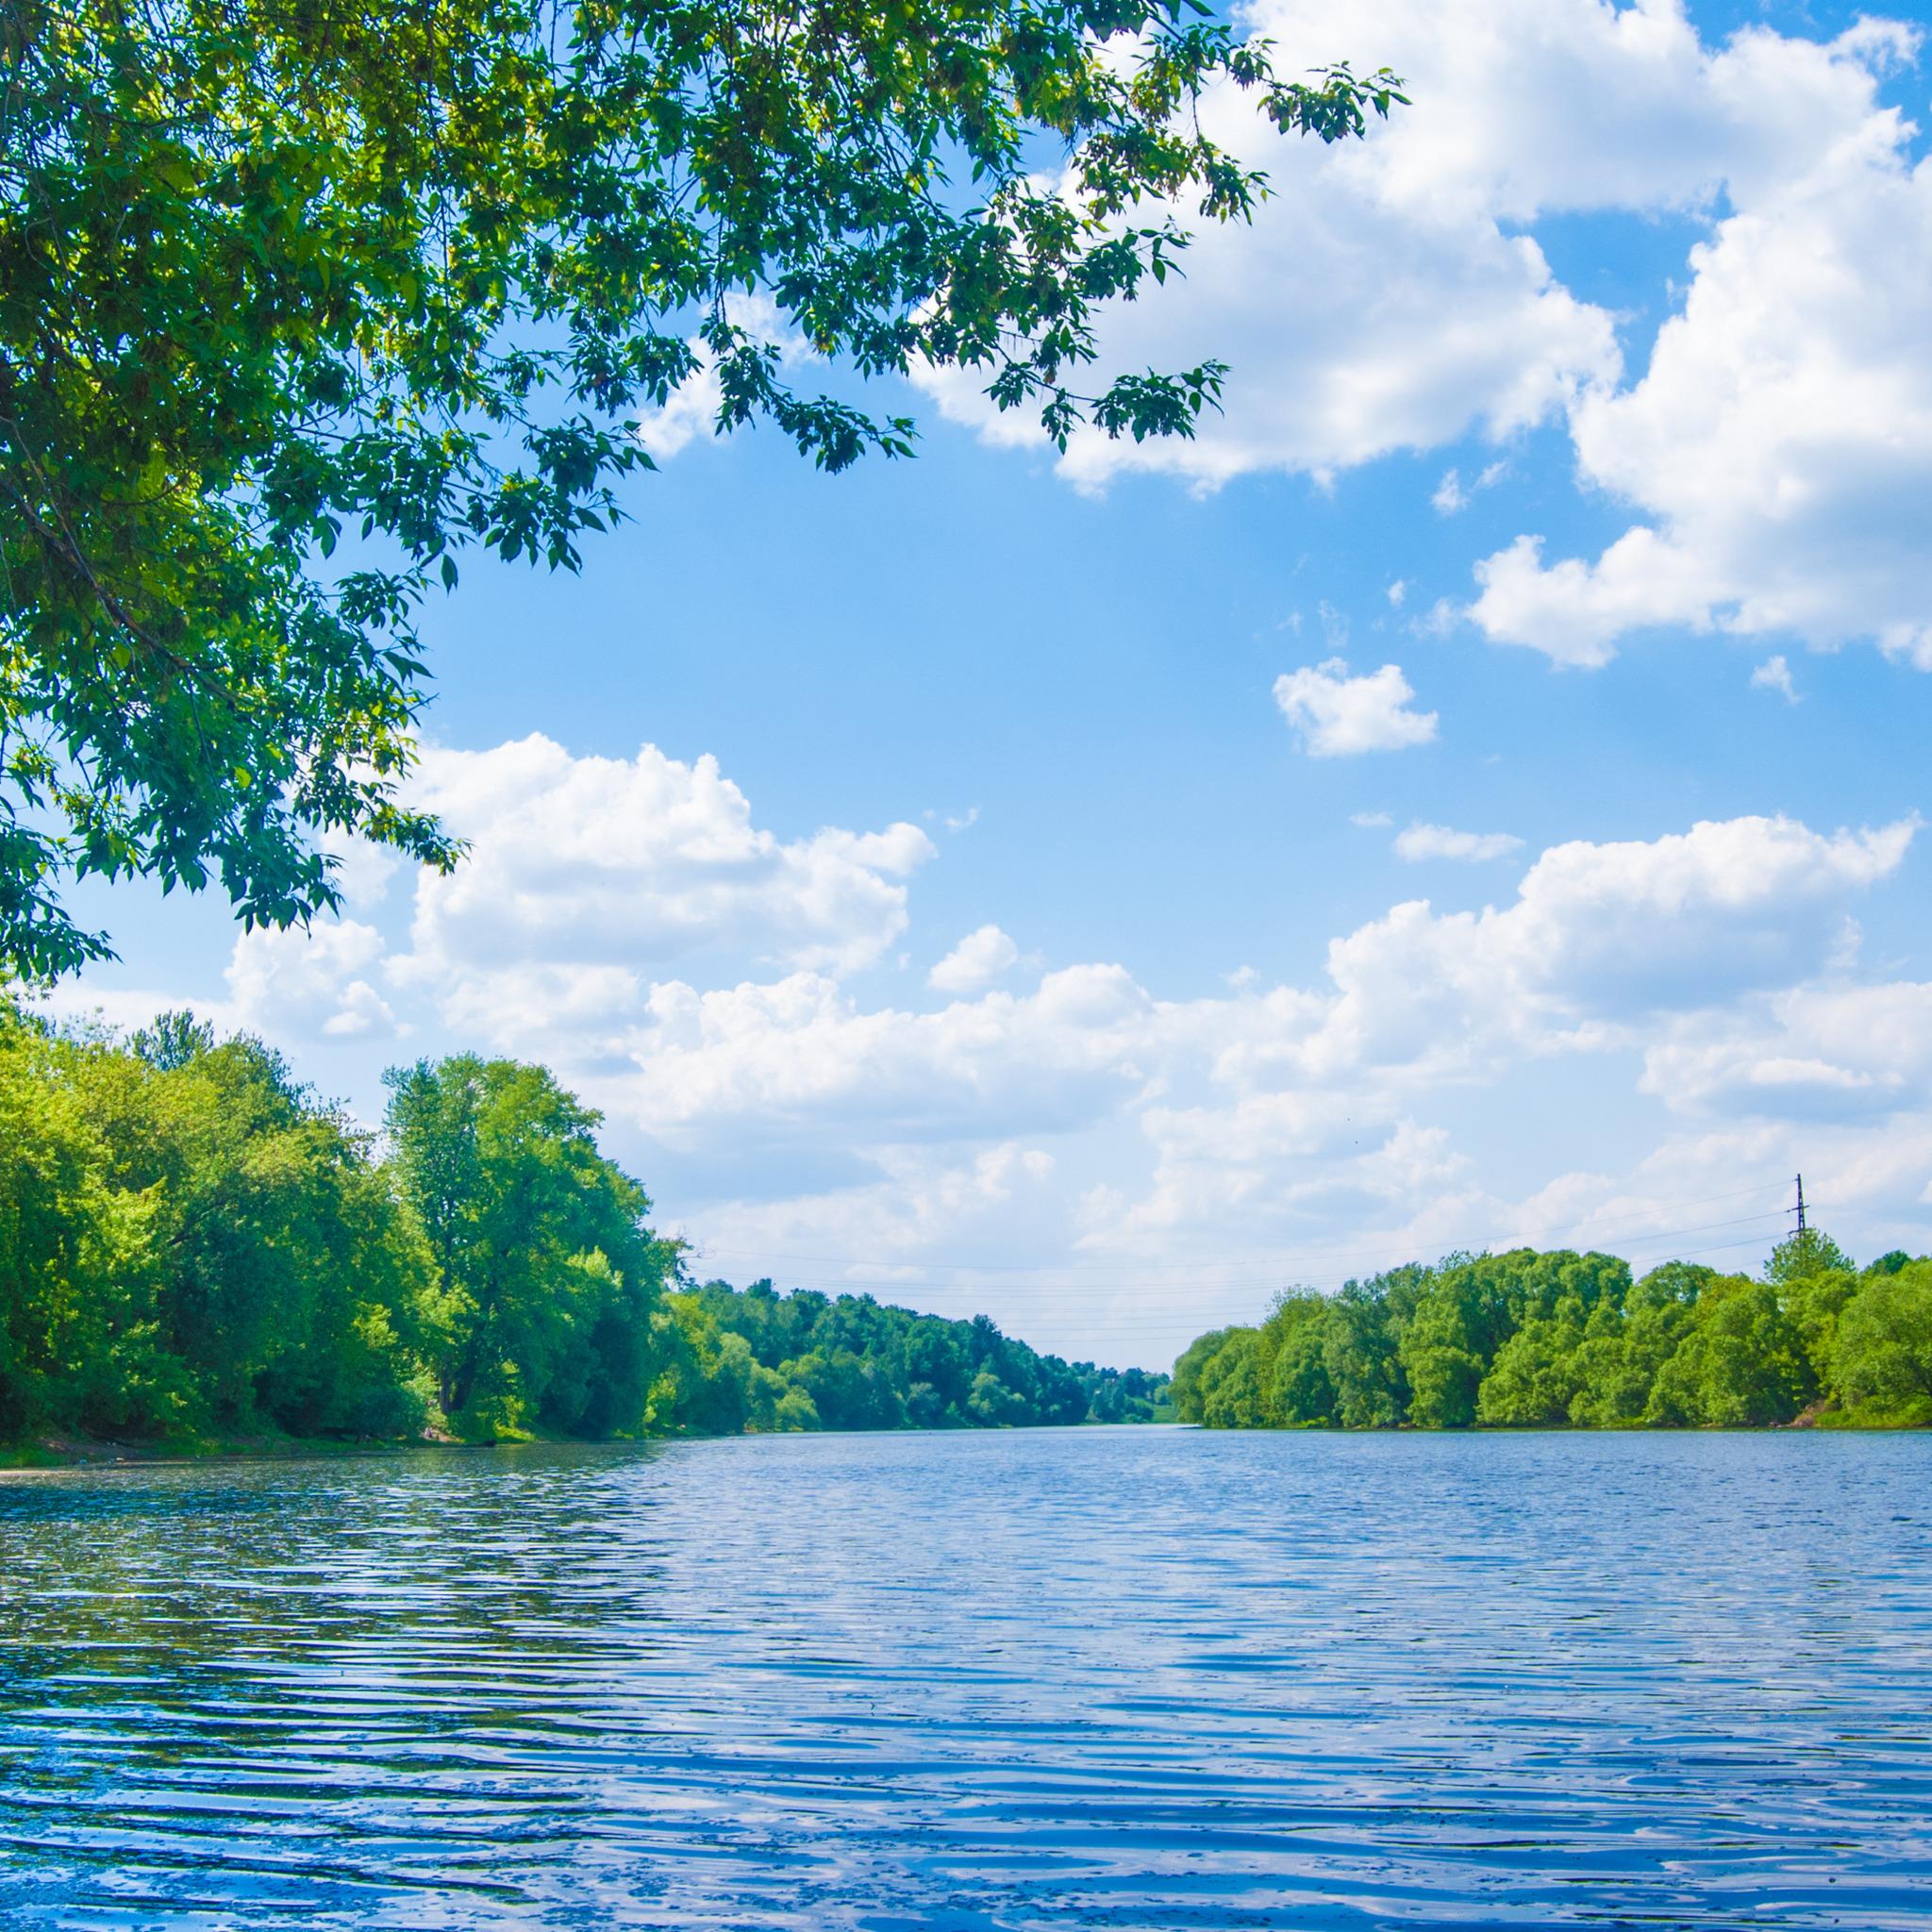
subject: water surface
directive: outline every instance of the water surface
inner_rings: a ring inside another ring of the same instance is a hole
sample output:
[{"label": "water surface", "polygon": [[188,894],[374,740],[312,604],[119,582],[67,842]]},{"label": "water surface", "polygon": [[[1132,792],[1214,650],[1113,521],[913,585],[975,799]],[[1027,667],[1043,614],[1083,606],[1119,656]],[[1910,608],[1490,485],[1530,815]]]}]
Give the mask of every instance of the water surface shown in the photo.
[{"label": "water surface", "polygon": [[757,1439],[639,1449],[536,1450],[67,1473],[0,1479],[0,1924],[28,1927],[349,1927],[1146,1928],[1927,1926],[1932,1921],[1932,1438],[1224,1435],[1146,1428],[1000,1434]]}]

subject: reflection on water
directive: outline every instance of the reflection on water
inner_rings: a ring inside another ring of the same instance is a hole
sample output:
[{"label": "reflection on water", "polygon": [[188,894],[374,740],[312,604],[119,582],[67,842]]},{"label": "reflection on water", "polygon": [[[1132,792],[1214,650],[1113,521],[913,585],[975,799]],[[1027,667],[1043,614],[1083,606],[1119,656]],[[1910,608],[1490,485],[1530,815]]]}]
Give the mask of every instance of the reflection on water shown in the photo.
[{"label": "reflection on water", "polygon": [[777,1927],[824,1928],[1548,1926],[1926,1926],[1932,1879],[1932,1439],[1230,1436],[1143,1429],[965,1436],[833,1437],[30,1475],[0,1481],[0,1923],[25,1927]]}]

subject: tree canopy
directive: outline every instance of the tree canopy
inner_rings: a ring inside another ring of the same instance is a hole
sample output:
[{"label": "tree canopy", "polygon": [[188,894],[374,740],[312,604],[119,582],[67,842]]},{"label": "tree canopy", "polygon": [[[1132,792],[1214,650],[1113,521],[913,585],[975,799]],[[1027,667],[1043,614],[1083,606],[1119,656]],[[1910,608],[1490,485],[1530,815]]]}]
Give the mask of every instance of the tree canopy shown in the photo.
[{"label": "tree canopy", "polygon": [[168,1013],[127,1038],[59,1030],[0,999],[0,1445],[60,1436],[178,1443],[288,1437],[354,1440],[569,1438],[1154,1420],[1167,1376],[1043,1357],[984,1320],[949,1321],[857,1296],[690,1283],[679,1244],[652,1233],[643,1188],[598,1148],[599,1118],[538,1065],[462,1054],[391,1071],[385,1136],[379,1141],[296,1080],[279,1055],[246,1036],[224,1041],[188,1013]]},{"label": "tree canopy", "polygon": [[1807,1416],[1823,1424],[1932,1424],[1932,1259],[1890,1253],[1860,1272],[1830,1237],[1811,1228],[1778,1244],[1759,1280],[1682,1261],[1666,1262],[1633,1281],[1628,1263],[1612,1256],[1520,1249],[1495,1255],[1452,1255],[1434,1267],[1407,1266],[1324,1295],[1308,1290],[1285,1291],[1261,1324],[1216,1329],[1194,1340],[1174,1368],[1173,1398],[1181,1419],[1222,1427],[1766,1426]]},{"label": "tree canopy", "polygon": [[1065,1360],[1006,1336],[989,1318],[949,1319],[878,1302],[869,1294],[779,1293],[767,1279],[740,1291],[717,1280],[671,1299],[676,1337],[658,1407],[667,1424],[699,1433],[732,1433],[743,1429],[975,1428],[1149,1422],[1169,1417],[1166,1374]]},{"label": "tree canopy", "polygon": [[[1335,68],[1292,80],[1194,0],[16,0],[0,14],[0,968],[47,977],[108,950],[63,909],[73,875],[153,874],[168,888],[221,882],[249,923],[290,924],[338,901],[321,834],[351,830],[440,866],[456,847],[402,792],[426,676],[414,614],[467,545],[575,570],[583,538],[620,518],[622,479],[652,465],[636,421],[705,365],[717,384],[720,428],[767,420],[823,469],[910,450],[911,423],[855,407],[828,371],[868,378],[928,365],[974,370],[1000,408],[1031,410],[1061,443],[1084,421],[1111,436],[1185,435],[1219,391],[1221,365],[1131,373],[1085,388],[1100,307],[1165,279],[1186,242],[1185,222],[1245,217],[1266,182],[1206,137],[1191,108],[1210,85],[1243,88],[1279,128],[1338,141],[1401,100],[1395,77]],[[780,349],[799,341],[826,387],[799,387]]]}]

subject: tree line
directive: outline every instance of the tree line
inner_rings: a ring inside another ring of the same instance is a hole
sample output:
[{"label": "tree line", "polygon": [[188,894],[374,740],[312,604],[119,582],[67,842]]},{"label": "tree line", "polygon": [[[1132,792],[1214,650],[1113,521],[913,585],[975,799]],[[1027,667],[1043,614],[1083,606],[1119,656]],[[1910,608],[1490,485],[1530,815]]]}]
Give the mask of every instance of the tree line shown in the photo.
[{"label": "tree line", "polygon": [[1149,1422],[1168,1417],[1166,1374],[1068,1362],[1008,1337],[986,1316],[956,1321],[880,1304],[869,1295],[830,1295],[803,1289],[780,1295],[767,1279],[740,1291],[717,1280],[671,1300],[698,1383],[690,1407],[691,1426],[702,1433],[735,1433],[744,1428],[921,1428]]},{"label": "tree line", "polygon": [[1173,1399],[1180,1419],[1217,1427],[1743,1427],[1791,1424],[1896,1426],[1932,1424],[1932,1259],[1894,1251],[1859,1269],[1825,1233],[1810,1228],[1779,1242],[1760,1276],[1724,1273],[1690,1261],[1670,1261],[1635,1279],[1626,1261],[1606,1254],[1521,1249],[1494,1255],[1454,1254],[1433,1267],[1413,1263],[1348,1284],[1331,1296],[1302,1289],[1281,1293],[1263,1323],[1204,1333],[1186,1349],[1174,1369]]},{"label": "tree line", "polygon": [[1067,1363],[1003,1335],[991,1321],[949,1322],[858,1297],[691,1284],[682,1245],[653,1233],[644,1188],[598,1149],[599,1117],[537,1065],[462,1055],[392,1070],[382,1133],[370,1132],[298,1080],[279,1053],[246,1035],[224,1040],[188,1013],[169,1014],[127,1037],[63,1029],[0,1001],[0,1442],[71,1438],[190,1443],[270,1438],[491,1441],[535,1435],[583,1439],[809,1428],[969,1427],[1152,1419],[1168,1377]]}]

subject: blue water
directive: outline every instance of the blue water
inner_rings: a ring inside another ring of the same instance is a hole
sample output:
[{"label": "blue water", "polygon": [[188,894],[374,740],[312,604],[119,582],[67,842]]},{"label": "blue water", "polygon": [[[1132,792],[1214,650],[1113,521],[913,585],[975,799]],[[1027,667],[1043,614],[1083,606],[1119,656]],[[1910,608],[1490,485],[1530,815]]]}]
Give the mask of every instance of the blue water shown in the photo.
[{"label": "blue water", "polygon": [[80,1472],[0,1479],[0,1923],[9,1927],[354,1927],[1243,1928],[1932,1926],[1932,1438],[1781,1436],[1349,1437],[1128,1430],[758,1439],[641,1449],[450,1452],[385,1458]]}]

